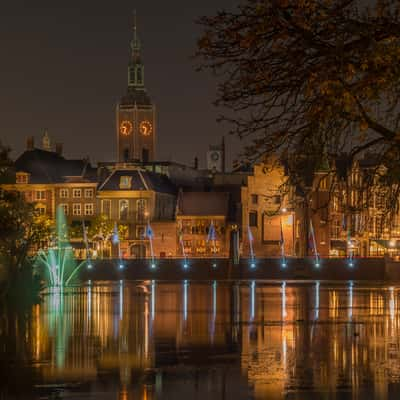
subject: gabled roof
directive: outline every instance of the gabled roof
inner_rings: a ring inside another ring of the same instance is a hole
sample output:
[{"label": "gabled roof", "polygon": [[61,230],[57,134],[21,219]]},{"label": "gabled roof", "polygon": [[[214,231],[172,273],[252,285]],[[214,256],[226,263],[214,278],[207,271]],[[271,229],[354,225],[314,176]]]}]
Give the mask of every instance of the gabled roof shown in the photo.
[{"label": "gabled roof", "polygon": [[[99,185],[98,191],[110,191],[131,190],[135,191],[150,190],[161,193],[176,194],[176,188],[165,175],[155,173],[139,169],[114,169]],[[130,188],[121,188],[120,185],[121,177],[131,177]]]},{"label": "gabled roof", "polygon": [[96,182],[97,178],[96,169],[91,166],[88,160],[69,160],[55,152],[47,151],[39,149],[26,150],[15,162],[15,172],[26,172],[30,174],[30,183],[62,183],[76,181]]},{"label": "gabled roof", "polygon": [[178,208],[177,213],[178,215],[199,216],[205,216],[209,215],[216,216],[228,216],[229,206],[229,193],[221,192],[180,192],[178,199]]}]

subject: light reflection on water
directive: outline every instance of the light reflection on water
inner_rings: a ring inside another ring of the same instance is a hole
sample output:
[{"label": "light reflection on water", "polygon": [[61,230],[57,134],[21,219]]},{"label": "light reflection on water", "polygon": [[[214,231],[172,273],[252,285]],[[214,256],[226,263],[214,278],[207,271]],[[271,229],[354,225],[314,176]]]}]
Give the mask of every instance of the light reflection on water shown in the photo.
[{"label": "light reflection on water", "polygon": [[399,287],[363,286],[357,283],[331,284],[320,282],[223,282],[197,283],[186,281],[167,283],[154,281],[102,283],[90,282],[83,287],[45,293],[42,304],[34,306],[29,315],[4,314],[0,320],[0,340],[1,372],[6,371],[9,375],[0,374],[0,398],[15,398],[25,388],[24,398],[48,398],[57,393],[67,397],[73,393],[74,398],[167,399],[205,398],[210,399],[356,399],[364,396],[380,399],[397,399],[400,395]]}]

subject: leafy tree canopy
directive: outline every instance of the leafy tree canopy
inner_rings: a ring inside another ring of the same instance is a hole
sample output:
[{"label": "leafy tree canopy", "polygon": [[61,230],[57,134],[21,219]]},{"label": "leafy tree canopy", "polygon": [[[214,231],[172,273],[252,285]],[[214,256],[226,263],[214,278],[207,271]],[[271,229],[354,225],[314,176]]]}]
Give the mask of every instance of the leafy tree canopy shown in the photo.
[{"label": "leafy tree canopy", "polygon": [[331,160],[346,152],[351,160],[366,149],[381,153],[381,160],[390,167],[397,164],[400,159],[399,101],[400,97],[400,2],[391,0],[373,0],[366,2],[351,0],[246,0],[234,11],[222,11],[214,16],[200,18],[199,23],[204,29],[198,44],[197,56],[201,59],[200,69],[211,69],[219,78],[216,103],[229,111],[222,118],[232,123],[232,132],[240,136],[254,138],[247,152],[252,159],[271,152],[286,154],[301,154],[306,150],[310,153],[309,143],[316,143],[315,156],[320,157],[322,149]]}]

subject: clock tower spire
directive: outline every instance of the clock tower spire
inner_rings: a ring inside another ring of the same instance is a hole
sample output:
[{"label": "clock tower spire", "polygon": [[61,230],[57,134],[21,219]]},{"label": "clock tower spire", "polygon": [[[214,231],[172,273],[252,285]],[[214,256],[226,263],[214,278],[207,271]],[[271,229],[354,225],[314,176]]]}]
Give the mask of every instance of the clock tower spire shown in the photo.
[{"label": "clock tower spire", "polygon": [[155,142],[156,124],[155,107],[146,91],[144,83],[144,67],[142,59],[142,48],[137,31],[137,24],[136,11],[134,11],[133,20],[133,35],[130,45],[130,55],[128,65],[128,82],[126,95],[123,96],[117,106],[116,113],[118,160],[121,162],[141,161],[142,162],[153,161],[155,158]]},{"label": "clock tower spire", "polygon": [[130,44],[131,50],[131,54],[130,61],[128,67],[128,87],[144,88],[144,67],[141,60],[141,46],[140,41],[138,37],[137,31],[136,10],[134,12],[133,37]]}]

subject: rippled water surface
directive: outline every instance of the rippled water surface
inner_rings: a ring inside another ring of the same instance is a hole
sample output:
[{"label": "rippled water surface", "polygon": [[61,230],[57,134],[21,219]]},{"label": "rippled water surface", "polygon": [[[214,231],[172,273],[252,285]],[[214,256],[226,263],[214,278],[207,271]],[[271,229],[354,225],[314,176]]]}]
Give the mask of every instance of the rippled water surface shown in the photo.
[{"label": "rippled water surface", "polygon": [[44,292],[42,303],[23,313],[4,311],[0,318],[0,399],[14,398],[133,399],[364,399],[400,399],[399,287],[348,284],[272,282],[202,283],[189,282],[163,283],[155,281],[121,282],[93,283],[59,292]]}]

